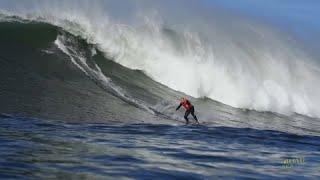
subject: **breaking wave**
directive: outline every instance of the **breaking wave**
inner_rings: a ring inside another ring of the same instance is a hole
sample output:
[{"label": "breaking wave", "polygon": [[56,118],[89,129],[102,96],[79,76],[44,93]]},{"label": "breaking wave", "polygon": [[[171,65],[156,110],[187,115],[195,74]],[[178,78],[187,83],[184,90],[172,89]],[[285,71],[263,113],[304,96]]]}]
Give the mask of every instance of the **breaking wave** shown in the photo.
[{"label": "breaking wave", "polygon": [[[140,21],[127,23],[115,20],[110,16],[102,12],[103,16],[96,19],[84,12],[76,11],[65,11],[54,9],[23,13],[3,12],[1,16],[2,21],[21,21],[49,23],[85,40],[89,44],[95,45],[90,51],[93,55],[96,50],[102,52],[105,57],[128,68],[141,71],[154,80],[174,90],[182,92],[196,98],[205,97],[238,108],[275,112],[283,114],[291,114],[296,113],[314,117],[320,117],[320,111],[319,106],[320,98],[318,81],[320,76],[319,65],[294,42],[290,37],[279,31],[257,22],[245,19],[237,19],[231,24],[223,22],[229,17],[216,17],[211,24],[192,27],[181,24],[167,23],[160,13],[156,13],[151,16],[139,16]],[[95,64],[88,65],[85,57],[70,46],[65,46],[71,41],[61,34],[55,39],[55,45],[61,49],[79,69],[120,97],[131,103],[149,111],[154,112],[142,103],[129,96],[102,73],[100,68]]]}]

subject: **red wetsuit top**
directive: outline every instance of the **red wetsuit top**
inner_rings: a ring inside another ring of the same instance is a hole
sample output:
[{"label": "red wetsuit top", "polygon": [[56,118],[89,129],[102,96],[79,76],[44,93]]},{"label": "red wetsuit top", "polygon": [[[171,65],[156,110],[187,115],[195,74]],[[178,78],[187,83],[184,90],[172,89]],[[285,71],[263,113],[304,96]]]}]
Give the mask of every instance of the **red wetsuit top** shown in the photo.
[{"label": "red wetsuit top", "polygon": [[192,104],[186,99],[180,102],[180,103],[186,110],[190,110],[192,108]]}]

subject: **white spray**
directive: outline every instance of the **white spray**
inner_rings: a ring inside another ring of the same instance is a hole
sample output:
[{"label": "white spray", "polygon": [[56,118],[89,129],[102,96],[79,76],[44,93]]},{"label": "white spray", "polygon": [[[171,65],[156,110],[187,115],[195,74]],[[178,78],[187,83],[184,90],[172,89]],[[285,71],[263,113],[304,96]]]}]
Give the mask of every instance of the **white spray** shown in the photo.
[{"label": "white spray", "polygon": [[271,111],[285,114],[298,113],[310,116],[320,117],[320,88],[318,84],[320,76],[319,66],[297,46],[293,44],[289,37],[266,25],[261,24],[255,21],[222,14],[211,19],[197,22],[184,20],[175,24],[166,20],[171,17],[156,10],[151,12],[152,16],[148,13],[139,11],[136,21],[127,22],[113,19],[102,6],[95,5],[87,8],[79,4],[71,8],[70,4],[64,4],[65,8],[61,8],[61,3],[53,4],[46,1],[31,11],[18,11],[14,12],[26,18],[46,21],[61,27],[75,35],[83,37],[90,43],[96,44],[101,51],[109,58],[129,68],[141,70],[155,80],[171,88],[185,93],[195,97],[207,97],[235,107],[253,109],[260,111]]}]

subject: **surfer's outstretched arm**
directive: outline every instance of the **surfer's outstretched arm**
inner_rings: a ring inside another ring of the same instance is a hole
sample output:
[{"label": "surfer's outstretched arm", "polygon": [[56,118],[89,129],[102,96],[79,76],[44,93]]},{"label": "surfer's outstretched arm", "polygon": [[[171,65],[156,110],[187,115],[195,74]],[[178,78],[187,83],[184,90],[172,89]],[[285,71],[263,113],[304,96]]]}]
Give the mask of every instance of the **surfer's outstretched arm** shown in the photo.
[{"label": "surfer's outstretched arm", "polygon": [[179,108],[182,106],[182,103],[180,103],[178,107],[177,106],[176,111],[180,109]]}]

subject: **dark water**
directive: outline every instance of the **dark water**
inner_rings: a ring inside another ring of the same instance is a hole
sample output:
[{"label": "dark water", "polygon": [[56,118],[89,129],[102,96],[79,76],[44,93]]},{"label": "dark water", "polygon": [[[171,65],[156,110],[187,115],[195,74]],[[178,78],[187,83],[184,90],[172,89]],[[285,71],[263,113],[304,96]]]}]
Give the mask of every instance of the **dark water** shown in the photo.
[{"label": "dark water", "polygon": [[[212,126],[180,125],[175,126],[169,125],[134,124],[73,124],[54,121],[15,117],[1,117],[0,122],[0,178],[38,179],[59,178],[86,178],[90,179],[99,178],[171,179],[180,178],[205,179],[218,178],[283,178],[281,177],[300,179],[319,178],[320,146],[320,137],[314,136],[302,136],[274,131],[258,130],[246,128],[216,127]],[[295,159],[290,163],[283,163],[288,159]]]},{"label": "dark water", "polygon": [[[10,21],[0,22],[0,173],[0,179],[102,179],[111,178],[162,179],[173,179],[254,178],[280,178],[307,179],[319,177],[320,123],[319,118],[312,118],[296,114],[288,116],[270,112],[260,112],[234,108],[206,98],[189,98],[196,107],[196,113],[203,125],[183,125],[183,111],[175,111],[178,97],[187,96],[154,81],[142,72],[126,68],[105,57],[97,48],[80,37],[71,34],[59,27],[42,22],[24,21],[12,16]],[[59,38],[63,38],[63,43],[68,52],[64,52],[55,43]],[[81,63],[84,58],[86,62],[79,68],[75,63]],[[106,82],[102,77],[109,78]]]}]

